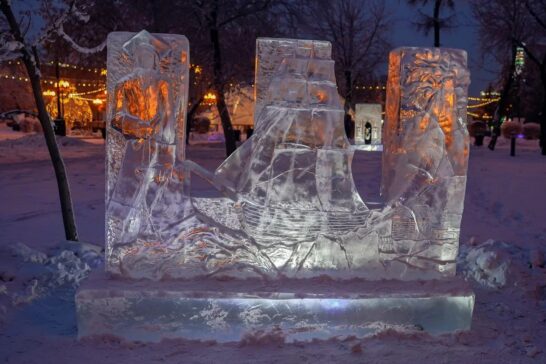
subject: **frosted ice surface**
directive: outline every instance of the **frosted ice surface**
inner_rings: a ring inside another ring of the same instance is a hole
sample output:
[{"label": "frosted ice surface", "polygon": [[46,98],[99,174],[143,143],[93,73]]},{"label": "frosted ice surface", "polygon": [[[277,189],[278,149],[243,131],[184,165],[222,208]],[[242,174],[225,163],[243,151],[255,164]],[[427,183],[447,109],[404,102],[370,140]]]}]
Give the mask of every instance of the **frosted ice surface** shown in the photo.
[{"label": "frosted ice surface", "polygon": [[[353,152],[345,135],[343,124],[344,111],[336,89],[334,63],[330,58],[330,45],[326,42],[286,40],[258,40],[256,126],[254,134],[213,173],[184,159],[184,117],[187,100],[188,44],[183,36],[143,33],[111,33],[108,45],[108,90],[109,96],[107,218],[107,270],[129,277],[157,279],[220,275],[235,277],[306,277],[326,274],[334,277],[397,278],[401,279],[432,278],[453,274],[465,184],[468,138],[462,126],[468,80],[464,53],[457,51],[415,49],[395,51],[391,56],[386,126],[383,190],[389,202],[382,209],[369,209],[355,189],[351,168]],[[189,173],[200,174],[227,196],[221,199],[191,198],[189,192]]]},{"label": "frosted ice surface", "polygon": [[465,51],[452,49],[401,48],[390,52],[384,139],[382,193],[398,211],[392,223],[393,235],[386,239],[386,245],[392,247],[381,252],[394,258],[404,254],[406,263],[425,269],[436,268],[454,273],[454,262],[458,249],[460,225],[463,210],[469,149],[469,141],[466,124],[467,89],[470,82]]},{"label": "frosted ice surface", "polygon": [[[284,58],[297,56],[301,58],[308,58],[312,56],[318,59],[331,59],[331,44],[326,41],[289,39],[267,38],[258,38],[256,44],[255,89],[255,121],[254,123],[256,127],[259,122],[258,116],[262,109],[268,97],[272,97],[268,93],[271,81],[273,77]],[[312,68],[309,76],[312,78],[321,77],[320,73],[321,69],[316,69]],[[297,86],[294,81],[291,86]],[[296,87],[294,93],[299,89]]]},{"label": "frosted ice surface", "polygon": [[[189,46],[186,37],[177,35],[141,33],[115,32],[108,35],[108,115],[106,216],[107,254],[107,269],[120,274],[131,257],[152,256],[155,251],[167,250],[173,239],[164,227],[181,218],[180,212],[187,212],[190,203],[188,198],[183,196],[184,176],[180,163],[184,158],[184,140],[188,79]],[[165,224],[166,217],[172,220]]]},{"label": "frosted ice surface", "polygon": [[[225,161],[216,171],[215,176],[233,186],[239,200],[245,232],[270,251],[274,251],[275,259],[270,258],[277,269],[284,269],[290,257],[304,259],[297,254],[306,254],[320,236],[348,232],[363,223],[369,214],[368,209],[356,191],[352,178],[351,167],[352,154],[343,127],[343,110],[335,83],[334,62],[313,48],[316,44],[320,49],[327,48],[322,42],[290,42],[283,40],[291,51],[281,62],[271,80],[267,95],[264,99],[254,134],[243,148]],[[303,249],[296,244],[310,242],[309,249]],[[287,270],[298,270],[297,265]]]}]

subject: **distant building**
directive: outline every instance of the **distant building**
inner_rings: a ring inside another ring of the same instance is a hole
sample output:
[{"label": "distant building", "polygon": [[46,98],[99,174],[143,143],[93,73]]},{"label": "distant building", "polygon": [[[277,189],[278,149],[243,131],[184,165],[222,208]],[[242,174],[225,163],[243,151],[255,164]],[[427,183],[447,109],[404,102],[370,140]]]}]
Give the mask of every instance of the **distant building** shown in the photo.
[{"label": "distant building", "polygon": [[367,144],[380,145],[382,142],[382,104],[356,104],[355,123],[355,144]]}]

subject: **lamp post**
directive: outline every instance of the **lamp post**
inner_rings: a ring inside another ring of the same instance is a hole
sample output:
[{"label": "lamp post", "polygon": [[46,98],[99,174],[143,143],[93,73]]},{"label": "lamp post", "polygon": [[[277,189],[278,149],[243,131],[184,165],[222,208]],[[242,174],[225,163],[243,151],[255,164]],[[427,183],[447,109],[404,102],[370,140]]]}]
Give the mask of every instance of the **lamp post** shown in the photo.
[{"label": "lamp post", "polygon": [[61,92],[60,71],[59,62],[57,58],[56,63],[56,67],[55,71],[56,75],[56,83],[57,105],[57,117],[54,121],[55,129],[55,135],[66,136],[66,124],[64,119],[62,110],[61,105]]}]

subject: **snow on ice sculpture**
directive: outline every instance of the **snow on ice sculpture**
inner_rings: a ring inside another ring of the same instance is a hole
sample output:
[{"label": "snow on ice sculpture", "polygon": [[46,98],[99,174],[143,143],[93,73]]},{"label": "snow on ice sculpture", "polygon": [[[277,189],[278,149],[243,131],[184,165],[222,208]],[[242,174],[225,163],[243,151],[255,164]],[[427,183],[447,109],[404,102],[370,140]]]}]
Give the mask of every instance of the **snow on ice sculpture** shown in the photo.
[{"label": "snow on ice sculpture", "polygon": [[469,139],[466,126],[467,89],[470,82],[466,52],[462,50],[437,48],[400,48],[390,52],[386,110],[383,138],[384,146],[381,192],[396,211],[392,217],[392,233],[381,242],[379,249],[383,260],[398,259],[413,267],[424,270],[439,271],[445,275],[455,274],[455,261],[458,250],[460,226],[464,204],[469,147]]},{"label": "snow on ice sculpture", "polygon": [[185,177],[181,163],[184,159],[184,140],[188,82],[189,47],[187,39],[182,35],[152,34],[142,31],[138,33],[120,32],[109,33],[108,40],[107,184],[106,195],[106,239],[107,271],[120,274],[126,269],[131,270],[137,265],[143,276],[150,275],[168,254],[177,256],[182,247],[177,245],[180,241],[176,239],[177,231],[167,228],[171,224],[181,221],[187,215],[190,204],[185,192]]}]

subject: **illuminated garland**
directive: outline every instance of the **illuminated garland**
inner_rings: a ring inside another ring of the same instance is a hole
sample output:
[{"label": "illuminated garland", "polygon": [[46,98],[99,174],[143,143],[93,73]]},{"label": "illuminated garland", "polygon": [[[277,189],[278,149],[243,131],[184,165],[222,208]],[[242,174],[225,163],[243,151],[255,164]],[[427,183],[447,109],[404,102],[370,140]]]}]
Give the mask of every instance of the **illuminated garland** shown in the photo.
[{"label": "illuminated garland", "polygon": [[[95,82],[74,82],[73,85],[87,87],[95,86],[99,86],[99,89],[76,93],[71,93],[71,95],[76,96],[82,96],[100,92],[107,90],[104,82]],[[479,108],[488,105],[495,102],[498,102],[500,98],[490,98],[468,97],[468,100],[473,101],[482,101],[482,103],[473,105],[468,105],[466,109],[470,109]],[[6,74],[0,74],[0,79],[9,79],[27,82],[29,82],[29,78],[24,77]],[[373,90],[384,90],[387,88],[384,86],[356,86],[357,90],[361,89],[366,90],[366,89]],[[42,79],[43,84],[55,85],[56,81],[55,79]],[[479,117],[477,114],[467,113],[472,116]],[[64,64],[71,67],[75,65],[73,65]],[[17,62],[18,65],[21,62]]]},{"label": "illuminated garland", "polygon": [[372,86],[361,85],[359,86],[355,86],[356,91],[357,90],[361,89],[364,90],[368,89],[369,90],[386,90],[386,86],[378,86],[380,85]]},{"label": "illuminated garland", "polygon": [[488,119],[492,119],[492,116],[486,115],[485,114],[480,116],[479,114],[474,113],[470,112],[467,112],[467,114],[473,117],[477,118]]},{"label": "illuminated garland", "polygon": [[[59,67],[64,68],[76,69],[78,70],[91,72],[96,73],[98,73],[102,75],[106,75],[107,70],[103,68],[84,67],[72,64],[63,63],[59,63]],[[22,63],[19,61],[8,61],[8,65],[14,64],[19,65]],[[55,61],[45,62],[49,66],[55,66]]]},{"label": "illuminated garland", "polygon": [[70,95],[75,96],[82,96],[96,93],[106,91],[106,87],[102,87],[102,88],[94,90],[84,92],[74,93],[70,93]]},{"label": "illuminated garland", "polygon": [[[96,80],[92,81],[84,80],[86,82],[71,82],[73,85],[87,87],[105,87],[105,83]],[[7,74],[0,74],[0,79],[10,79],[18,81],[29,82],[29,79],[26,77],[18,76]],[[48,77],[41,79],[43,84],[48,84],[53,85],[56,83],[56,79]],[[64,78],[62,79],[71,80],[78,80],[73,78]]]},{"label": "illuminated garland", "polygon": [[104,101],[100,99],[98,99],[86,98],[77,96],[69,95],[69,98],[73,98],[74,99],[88,101],[93,103],[94,104],[99,105],[103,104]]},{"label": "illuminated garland", "polygon": [[468,100],[473,101],[480,101],[484,102],[494,100],[498,100],[498,98],[494,98],[480,97],[468,97]]},{"label": "illuminated garland", "polygon": [[27,82],[30,80],[26,77],[22,77],[13,75],[4,74],[0,74],[0,78],[9,79],[17,80]]},{"label": "illuminated garland", "polygon": [[489,101],[484,102],[480,104],[471,105],[467,106],[468,109],[479,108],[490,104],[495,102],[499,101],[499,98],[495,99],[492,99]]}]

